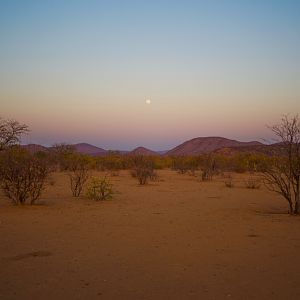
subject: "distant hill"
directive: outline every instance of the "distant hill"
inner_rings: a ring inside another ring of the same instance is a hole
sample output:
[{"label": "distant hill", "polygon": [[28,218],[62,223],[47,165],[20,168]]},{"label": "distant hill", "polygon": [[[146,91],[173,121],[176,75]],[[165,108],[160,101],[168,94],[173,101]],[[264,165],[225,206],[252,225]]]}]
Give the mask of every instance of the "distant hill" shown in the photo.
[{"label": "distant hill", "polygon": [[228,147],[216,150],[215,153],[220,154],[227,156],[233,156],[240,153],[246,153],[263,154],[268,156],[284,154],[285,151],[281,143],[277,143],[275,144],[267,145],[261,144],[263,145],[253,145],[241,147]]},{"label": "distant hill", "polygon": [[77,152],[84,154],[86,154],[94,156],[98,156],[105,155],[107,152],[108,151],[101,148],[97,147],[87,143],[77,143],[79,144],[74,144],[72,145]]},{"label": "distant hill", "polygon": [[263,146],[263,144],[259,142],[255,141],[247,142],[242,142],[221,137],[199,137],[187,141],[174,148],[166,153],[166,155],[171,156],[181,156],[196,155],[208,153],[213,152],[219,149],[225,148],[240,147],[259,146]]},{"label": "distant hill", "polygon": [[128,153],[131,155],[139,155],[152,156],[156,156],[160,154],[156,152],[151,150],[144,147],[138,147],[136,148],[130,152]]},{"label": "distant hill", "polygon": [[[155,151],[142,147],[138,147],[131,151],[116,151],[119,153],[125,155],[135,155],[156,156],[160,155],[169,156],[184,156],[205,154],[212,152],[227,155],[234,155],[241,152],[260,153],[268,155],[277,154],[282,152],[282,145],[280,144],[266,145],[256,141],[248,142],[242,142],[221,137],[199,137],[187,141],[168,151]],[[77,152],[93,156],[102,156],[113,152],[87,143],[78,143],[72,145]],[[23,148],[28,150],[33,153],[40,151],[45,151],[43,152],[51,151],[53,147],[48,148],[37,144],[30,144],[26,145],[22,145]]]},{"label": "distant hill", "polygon": [[164,155],[170,150],[164,150],[162,151],[155,151],[160,155]]},{"label": "distant hill", "polygon": [[48,148],[38,144],[30,144],[26,145],[21,145],[22,148],[27,150],[32,153],[41,152],[48,152],[49,150]]}]

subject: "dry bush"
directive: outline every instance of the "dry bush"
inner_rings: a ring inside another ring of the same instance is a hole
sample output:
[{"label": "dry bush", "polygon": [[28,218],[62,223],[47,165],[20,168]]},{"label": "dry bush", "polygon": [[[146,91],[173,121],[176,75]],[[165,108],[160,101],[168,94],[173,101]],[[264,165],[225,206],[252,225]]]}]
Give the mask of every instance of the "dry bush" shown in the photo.
[{"label": "dry bush", "polygon": [[229,174],[225,176],[224,174],[224,182],[225,186],[229,188],[233,188],[234,186],[234,182],[233,178],[231,174]]},{"label": "dry bush", "polygon": [[87,190],[87,196],[91,199],[98,201],[108,200],[112,199],[113,194],[114,194],[113,190],[113,186],[107,178],[108,177],[103,177],[105,178],[92,178]]},{"label": "dry bush", "polygon": [[173,157],[172,165],[172,169],[176,171],[181,174],[185,174],[187,171],[188,173],[189,167],[187,162],[187,158],[183,156],[179,156],[177,157]]},{"label": "dry bush", "polygon": [[111,175],[109,176],[116,177],[120,175],[120,171],[118,170],[110,170],[109,174]]},{"label": "dry bush", "polygon": [[135,170],[136,174],[136,178],[137,178],[140,185],[144,185],[147,184],[148,180],[152,176],[153,170],[151,168],[144,166],[138,166]]},{"label": "dry bush", "polygon": [[130,172],[131,177],[133,178],[137,178],[137,173],[135,169],[131,169]]},{"label": "dry bush", "polygon": [[59,171],[64,171],[68,170],[70,162],[70,160],[75,154],[75,150],[74,146],[68,144],[62,143],[58,144],[54,144],[52,147],[51,151],[53,164],[56,165],[56,169],[61,170]]},{"label": "dry bush", "polygon": [[210,154],[203,158],[203,160],[201,166],[202,173],[201,176],[202,181],[210,181],[213,179],[213,175],[217,174],[216,161],[216,160],[214,156]]},{"label": "dry bush", "polygon": [[131,173],[132,177],[137,178],[138,181],[140,185],[144,185],[147,184],[148,180],[152,178],[155,178],[154,165],[152,158],[150,157],[145,156],[141,155],[131,156],[131,168],[132,166]]},{"label": "dry bush", "polygon": [[0,162],[1,167],[0,172],[1,187],[7,197],[16,205],[25,204],[28,200],[30,204],[34,204],[36,200],[40,199],[41,194],[45,187],[47,177],[49,173],[49,166],[47,162],[35,155],[31,154],[25,150],[18,147],[13,147],[1,153]]},{"label": "dry bush", "polygon": [[178,156],[172,158],[172,169],[177,171],[178,173],[182,174],[189,173],[189,175],[194,176],[199,167],[199,157],[195,157],[193,156],[189,157],[185,156]]},{"label": "dry bush", "polygon": [[256,178],[252,176],[251,176],[245,180],[244,183],[246,188],[251,189],[259,189],[261,185],[261,183],[260,179]]},{"label": "dry bush", "polygon": [[113,176],[119,176],[119,173],[121,169],[124,169],[125,165],[125,158],[117,151],[109,151],[102,159],[102,169],[108,171],[109,171],[110,175]]},{"label": "dry bush", "polygon": [[70,185],[73,197],[79,197],[82,191],[85,184],[89,177],[89,160],[86,156],[78,154],[73,154],[73,155],[69,157],[68,165],[67,167],[68,173],[70,180]]},{"label": "dry bush", "polygon": [[154,169],[150,175],[149,179],[152,181],[157,182],[160,180],[159,177],[158,173],[157,173]]},{"label": "dry bush", "polygon": [[211,181],[213,177],[213,172],[209,169],[204,169],[202,172],[201,177],[202,181]]}]

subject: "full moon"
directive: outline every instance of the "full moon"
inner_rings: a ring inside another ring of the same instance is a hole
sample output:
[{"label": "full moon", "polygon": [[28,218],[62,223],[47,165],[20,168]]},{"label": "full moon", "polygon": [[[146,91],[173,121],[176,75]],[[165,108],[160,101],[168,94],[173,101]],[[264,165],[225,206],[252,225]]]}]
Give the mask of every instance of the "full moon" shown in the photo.
[{"label": "full moon", "polygon": [[146,99],[146,104],[151,104],[151,100],[150,99]]}]

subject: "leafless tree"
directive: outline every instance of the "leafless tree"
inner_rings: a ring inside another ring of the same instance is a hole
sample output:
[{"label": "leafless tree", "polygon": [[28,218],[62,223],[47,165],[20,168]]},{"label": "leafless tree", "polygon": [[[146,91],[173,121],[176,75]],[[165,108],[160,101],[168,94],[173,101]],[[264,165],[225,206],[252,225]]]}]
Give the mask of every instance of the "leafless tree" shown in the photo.
[{"label": "leafless tree", "polygon": [[73,155],[69,157],[68,172],[68,173],[70,180],[72,195],[75,197],[79,197],[82,191],[85,184],[89,177],[89,160],[84,155],[78,154],[73,154]]},{"label": "leafless tree", "polygon": [[17,146],[15,146],[3,151],[0,156],[0,181],[1,187],[7,197],[13,201],[15,205],[24,204],[28,201],[32,204],[34,204],[36,200],[40,198],[41,194],[45,187],[47,178],[49,173],[49,167],[47,161],[33,154],[31,154],[25,150]]},{"label": "leafless tree", "polygon": [[300,178],[300,119],[298,114],[292,117],[285,115],[282,119],[280,124],[272,126],[271,129],[279,140],[282,152],[271,160],[269,167],[264,171],[263,175],[265,184],[269,189],[278,193],[286,199],[289,205],[289,214],[299,214]]},{"label": "leafless tree", "polygon": [[5,149],[12,145],[18,144],[20,141],[21,136],[29,132],[29,129],[27,125],[19,123],[18,121],[0,118],[0,151]]},{"label": "leafless tree", "polygon": [[137,179],[140,185],[143,185],[147,184],[148,180],[151,179],[155,179],[156,175],[154,169],[154,163],[151,157],[146,156],[142,155],[136,155],[131,157],[131,167],[132,165],[131,175]]}]

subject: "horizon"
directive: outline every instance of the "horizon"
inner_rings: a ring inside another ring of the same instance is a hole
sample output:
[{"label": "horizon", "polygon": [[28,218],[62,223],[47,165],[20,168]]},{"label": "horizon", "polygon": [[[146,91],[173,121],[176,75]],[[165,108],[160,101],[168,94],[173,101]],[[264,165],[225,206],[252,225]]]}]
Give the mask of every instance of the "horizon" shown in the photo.
[{"label": "horizon", "polygon": [[[100,145],[93,144],[86,142],[78,142],[67,144],[72,146],[75,145],[84,145],[93,146],[102,149],[106,151],[121,151],[130,152],[139,148],[144,148],[148,150],[151,150],[155,152],[166,152],[172,150],[178,146],[187,142],[200,138],[218,138],[230,140],[234,141],[250,143],[251,142],[259,142],[264,145],[269,145],[277,143],[277,141],[276,140],[270,141],[265,141],[267,140],[261,141],[255,140],[243,141],[235,139],[225,138],[227,137],[215,136],[204,136],[200,137],[195,137],[191,139],[185,140],[175,145],[168,149],[160,150],[155,149],[147,147],[143,145],[140,145],[133,148],[127,149],[123,149],[113,148],[115,149],[103,147]],[[54,143],[50,145],[46,145],[34,143],[27,143],[21,142],[21,146],[31,145],[44,146],[42,147],[50,148],[56,145],[57,144],[66,144],[68,143],[62,142]]]},{"label": "horizon", "polygon": [[129,150],[141,146],[157,151],[165,151],[195,137],[218,136],[241,141],[256,141],[271,140],[273,136],[267,126],[278,123],[282,115],[300,112],[300,2],[292,0],[284,1],[271,0],[261,1],[217,1],[210,3],[203,1],[114,1],[33,1],[14,0],[0,3],[0,36],[2,44],[0,52],[0,87],[1,117],[14,119],[29,126],[31,133],[22,139],[22,143],[50,146],[59,141],[69,143],[84,142],[106,149]]}]

